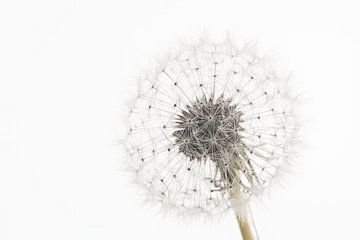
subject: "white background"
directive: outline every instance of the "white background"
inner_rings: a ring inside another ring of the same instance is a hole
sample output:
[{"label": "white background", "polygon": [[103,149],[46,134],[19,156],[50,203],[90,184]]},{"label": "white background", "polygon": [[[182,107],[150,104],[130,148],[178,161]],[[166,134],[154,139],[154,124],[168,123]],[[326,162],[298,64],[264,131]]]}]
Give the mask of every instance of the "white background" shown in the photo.
[{"label": "white background", "polygon": [[261,239],[273,240],[288,239],[360,239],[358,226],[360,211],[360,160],[359,156],[360,114],[360,17],[357,1],[240,1],[217,1],[201,0],[183,1],[155,0],[109,1],[70,0],[54,1],[11,1],[1,0],[0,5],[0,239],[87,239],[173,239],[241,239],[235,220],[232,214],[217,223],[206,223],[196,220],[189,222],[159,215],[140,204],[140,196],[128,183],[128,177],[120,171],[123,156],[116,144],[126,102],[136,87],[135,77],[140,70],[147,67],[151,59],[161,58],[179,40],[197,39],[204,32],[220,40],[229,32],[237,40],[257,41],[259,48],[283,64],[284,71],[290,72],[303,97],[303,118],[305,125],[301,131],[304,144],[294,172],[289,177],[287,183],[257,206],[254,213]]}]

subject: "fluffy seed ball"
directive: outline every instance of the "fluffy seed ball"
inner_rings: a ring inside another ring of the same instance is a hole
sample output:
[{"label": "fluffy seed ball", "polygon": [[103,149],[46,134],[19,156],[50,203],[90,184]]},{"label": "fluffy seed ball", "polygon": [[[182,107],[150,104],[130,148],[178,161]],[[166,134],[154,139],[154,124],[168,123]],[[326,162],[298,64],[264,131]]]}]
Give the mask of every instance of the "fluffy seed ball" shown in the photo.
[{"label": "fluffy seed ball", "polygon": [[289,156],[295,131],[294,118],[292,112],[292,102],[286,90],[286,81],[275,74],[265,60],[256,55],[252,49],[246,47],[238,49],[228,41],[221,44],[212,44],[206,41],[202,41],[193,46],[181,48],[177,54],[158,66],[155,70],[148,73],[142,78],[137,98],[132,103],[128,120],[129,128],[125,143],[131,160],[131,165],[137,180],[147,191],[153,199],[182,211],[194,210],[211,213],[223,212],[236,203],[241,205],[267,188],[272,180]]}]

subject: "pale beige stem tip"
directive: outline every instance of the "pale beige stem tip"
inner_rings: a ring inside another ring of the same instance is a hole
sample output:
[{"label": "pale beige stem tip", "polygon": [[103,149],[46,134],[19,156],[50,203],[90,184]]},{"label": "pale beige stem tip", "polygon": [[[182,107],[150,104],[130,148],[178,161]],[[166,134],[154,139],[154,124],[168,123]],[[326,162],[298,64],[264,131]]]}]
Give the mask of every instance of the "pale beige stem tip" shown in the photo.
[{"label": "pale beige stem tip", "polygon": [[247,213],[243,215],[237,215],[237,218],[242,236],[243,240],[259,240],[259,237],[254,223],[250,209],[247,209]]}]

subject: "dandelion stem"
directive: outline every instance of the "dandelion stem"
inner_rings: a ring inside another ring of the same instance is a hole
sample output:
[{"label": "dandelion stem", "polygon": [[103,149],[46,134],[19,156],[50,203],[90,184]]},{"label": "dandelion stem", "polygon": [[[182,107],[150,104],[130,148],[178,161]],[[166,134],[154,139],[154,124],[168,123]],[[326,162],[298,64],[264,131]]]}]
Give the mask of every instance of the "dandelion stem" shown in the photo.
[{"label": "dandelion stem", "polygon": [[250,208],[247,208],[247,212],[240,215],[238,214],[236,215],[243,240],[259,240],[259,238],[255,225]]}]

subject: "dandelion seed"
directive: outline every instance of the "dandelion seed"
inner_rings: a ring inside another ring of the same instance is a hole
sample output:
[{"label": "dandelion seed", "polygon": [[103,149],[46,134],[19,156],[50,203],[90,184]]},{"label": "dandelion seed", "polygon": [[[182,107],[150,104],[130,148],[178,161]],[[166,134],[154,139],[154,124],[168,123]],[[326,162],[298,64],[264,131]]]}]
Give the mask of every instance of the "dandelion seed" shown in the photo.
[{"label": "dandelion seed", "polygon": [[294,117],[292,113],[292,102],[287,92],[285,81],[274,73],[265,60],[256,55],[252,49],[246,47],[238,49],[228,41],[221,44],[212,44],[207,41],[202,41],[194,46],[181,49],[178,54],[170,59],[156,70],[146,75],[142,80],[138,96],[132,104],[128,121],[130,130],[126,138],[126,146],[131,158],[131,165],[137,173],[137,180],[141,183],[151,183],[151,185],[144,184],[152,198],[183,213],[191,211],[217,215],[232,209],[237,213],[244,236],[248,233],[255,239],[256,233],[247,213],[249,200],[258,196],[267,189],[272,180],[289,156],[288,150],[291,146],[295,131]]}]

